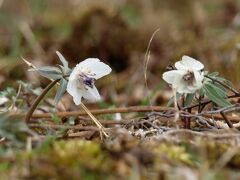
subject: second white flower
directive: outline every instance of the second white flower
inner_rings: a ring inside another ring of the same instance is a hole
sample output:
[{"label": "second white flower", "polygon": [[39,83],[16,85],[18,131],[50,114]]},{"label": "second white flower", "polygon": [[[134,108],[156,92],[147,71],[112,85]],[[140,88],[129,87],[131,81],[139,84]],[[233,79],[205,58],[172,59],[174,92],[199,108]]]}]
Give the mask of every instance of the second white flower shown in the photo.
[{"label": "second white flower", "polygon": [[200,62],[188,56],[183,56],[181,61],[176,62],[175,65],[176,70],[173,70],[163,73],[163,78],[167,83],[171,85],[174,90],[175,88],[177,92],[181,94],[185,93],[189,94],[190,93],[194,93],[201,88],[203,84],[204,74],[204,65]]}]

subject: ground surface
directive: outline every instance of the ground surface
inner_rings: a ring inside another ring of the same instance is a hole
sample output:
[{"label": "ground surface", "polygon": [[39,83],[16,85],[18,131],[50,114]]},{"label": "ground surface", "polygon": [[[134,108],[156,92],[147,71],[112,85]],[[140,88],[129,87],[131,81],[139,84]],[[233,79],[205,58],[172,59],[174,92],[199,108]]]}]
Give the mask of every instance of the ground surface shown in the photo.
[{"label": "ground surface", "polygon": [[[176,110],[166,105],[172,95],[172,90],[162,81],[162,75],[167,65],[176,61],[186,54],[200,60],[204,63],[206,70],[211,72],[218,71],[221,76],[232,81],[235,89],[239,89],[240,73],[239,34],[240,22],[240,1],[228,0],[208,0],[160,1],[156,0],[146,1],[142,0],[124,1],[73,1],[69,2],[56,0],[48,1],[37,0],[30,1],[2,0],[0,5],[0,80],[1,96],[7,97],[9,101],[0,105],[0,109],[10,113],[0,115],[0,177],[4,179],[70,179],[129,179],[239,179],[240,160],[239,107],[239,94],[230,100],[234,106],[227,117],[235,128],[230,128],[224,117],[217,111],[214,103],[209,103],[201,114],[196,114],[199,105],[192,109],[191,113],[180,110],[180,118],[176,118]],[[74,105],[70,96],[66,94],[56,108],[52,100],[56,92],[56,88],[49,92],[39,105],[30,121],[26,125],[24,118],[32,103],[50,81],[27,71],[28,67],[20,58],[23,57],[38,67],[45,65],[53,65],[59,63],[55,54],[56,49],[60,51],[70,63],[70,67],[74,67],[80,61],[88,57],[97,57],[112,67],[113,71],[110,75],[98,81],[97,84],[104,101],[99,103],[90,103],[84,102],[110,134],[107,139],[82,109]],[[185,129],[186,123],[187,116],[191,117],[190,129]],[[228,95],[233,95],[230,90]]]}]

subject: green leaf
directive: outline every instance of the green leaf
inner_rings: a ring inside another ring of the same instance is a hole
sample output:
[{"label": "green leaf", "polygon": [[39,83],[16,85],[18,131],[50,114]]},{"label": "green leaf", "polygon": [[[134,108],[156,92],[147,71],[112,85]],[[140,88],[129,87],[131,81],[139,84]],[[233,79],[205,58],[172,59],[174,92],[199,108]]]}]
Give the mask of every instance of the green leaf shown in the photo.
[{"label": "green leaf", "polygon": [[204,94],[204,88],[202,87],[199,91],[199,95],[202,97],[204,97],[205,92]]},{"label": "green leaf", "polygon": [[217,94],[223,98],[227,98],[227,92],[225,88],[221,85],[217,83],[214,83],[208,82],[204,85],[209,86],[210,86],[216,90]]},{"label": "green leaf", "polygon": [[231,87],[233,87],[233,86],[232,82],[222,77],[216,77],[217,80],[221,82],[226,84],[227,85]]},{"label": "green leaf", "polygon": [[204,88],[205,92],[205,95],[212,101],[218,105],[222,107],[230,106],[231,104],[230,102],[226,100],[224,94],[221,89],[215,86],[212,86],[206,83],[203,88]]},{"label": "green leaf", "polygon": [[59,59],[62,63],[64,68],[62,69],[64,69],[64,73],[68,73],[70,70],[68,66],[69,65],[68,62],[59,51],[56,51],[57,56],[58,54]]},{"label": "green leaf", "polygon": [[24,82],[20,80],[18,80],[17,83],[23,87],[23,91],[22,89],[23,92],[29,94],[27,93],[32,93],[38,96],[41,94],[42,90],[41,88],[37,87],[38,88],[33,88],[32,84]]},{"label": "green leaf", "polygon": [[10,115],[7,113],[3,113],[1,114],[0,115],[0,137],[4,137],[9,141],[11,146],[18,147],[25,147],[25,143],[27,138],[27,136],[35,134],[35,133],[28,128],[27,124],[23,121],[22,121],[20,116],[16,116]]},{"label": "green leaf", "polygon": [[61,122],[61,118],[56,114],[51,114],[51,119],[52,119],[54,123],[60,123]]},{"label": "green leaf", "polygon": [[54,79],[52,80],[61,79],[62,77],[62,73],[60,69],[56,67],[49,66],[46,66],[42,67],[33,69],[29,69],[29,71],[37,71],[40,75],[49,79]]},{"label": "green leaf", "polygon": [[219,73],[217,72],[213,72],[209,74],[208,75],[208,76],[213,77],[215,77],[219,75]]},{"label": "green leaf", "polygon": [[62,63],[64,67],[68,67],[68,62],[67,61],[62,55],[59,51],[56,51],[57,56],[58,54],[59,59]]},{"label": "green leaf", "polygon": [[57,93],[55,97],[55,101],[54,99],[56,106],[64,94],[66,90],[67,86],[67,82],[68,82],[66,79],[62,78],[60,82],[60,85],[58,89]]},{"label": "green leaf", "polygon": [[[232,82],[222,77],[220,77],[218,72],[214,72],[209,74],[208,75],[208,76],[214,79],[216,79],[216,80],[226,84],[227,85],[231,87],[233,87],[233,86]],[[211,82],[215,80],[211,80],[209,78],[209,81],[211,81]]]},{"label": "green leaf", "polygon": [[191,104],[194,98],[195,94],[187,94],[185,104],[185,106],[187,106]]}]

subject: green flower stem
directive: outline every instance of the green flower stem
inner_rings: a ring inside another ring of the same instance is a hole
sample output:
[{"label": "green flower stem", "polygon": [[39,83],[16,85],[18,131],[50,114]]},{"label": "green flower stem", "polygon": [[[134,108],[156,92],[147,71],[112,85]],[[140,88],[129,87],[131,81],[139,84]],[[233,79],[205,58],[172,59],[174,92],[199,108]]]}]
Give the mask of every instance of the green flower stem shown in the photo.
[{"label": "green flower stem", "polygon": [[[184,129],[190,129],[191,127],[191,117],[182,117],[182,118]],[[182,107],[180,108],[181,110],[183,106],[184,108],[185,107],[187,103],[186,99],[187,95],[182,95]],[[191,109],[192,108],[185,110],[189,113],[191,113]]]},{"label": "green flower stem", "polygon": [[27,124],[29,122],[31,118],[33,113],[37,107],[40,102],[51,88],[57,83],[61,80],[59,79],[57,79],[55,80],[50,83],[49,84],[42,92],[35,100],[31,106],[29,110],[26,115],[25,120]]}]

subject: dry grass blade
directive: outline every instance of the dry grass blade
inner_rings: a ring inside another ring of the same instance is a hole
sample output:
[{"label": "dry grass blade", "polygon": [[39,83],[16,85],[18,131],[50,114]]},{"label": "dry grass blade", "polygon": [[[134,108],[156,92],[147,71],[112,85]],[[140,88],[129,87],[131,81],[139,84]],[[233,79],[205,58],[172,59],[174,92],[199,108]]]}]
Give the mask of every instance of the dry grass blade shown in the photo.
[{"label": "dry grass blade", "polygon": [[96,119],[96,118],[88,109],[82,102],[81,105],[81,106],[84,110],[89,116],[98,127],[99,128],[100,128],[103,134],[107,137],[109,137],[109,136],[102,124]]},{"label": "dry grass blade", "polygon": [[151,37],[149,42],[148,45],[147,50],[145,54],[144,65],[144,76],[146,89],[148,89],[147,76],[148,65],[150,58],[150,48],[152,41],[156,34],[160,29],[159,27],[157,30],[155,30]]},{"label": "dry grass blade", "polygon": [[36,66],[35,66],[27,60],[25,58],[21,57],[24,62],[31,68],[37,69],[36,68]]}]

